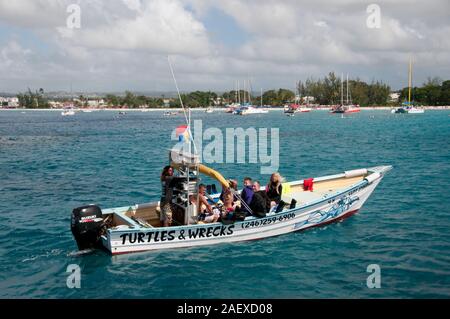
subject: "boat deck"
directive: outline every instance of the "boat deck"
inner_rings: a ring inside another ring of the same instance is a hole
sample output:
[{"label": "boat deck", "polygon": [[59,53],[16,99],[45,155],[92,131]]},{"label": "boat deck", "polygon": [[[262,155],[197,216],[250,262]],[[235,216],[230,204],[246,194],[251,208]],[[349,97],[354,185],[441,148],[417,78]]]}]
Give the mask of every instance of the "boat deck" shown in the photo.
[{"label": "boat deck", "polygon": [[289,186],[290,190],[283,192],[282,200],[288,203],[293,199],[297,200],[297,205],[303,205],[329,196],[361,181],[364,179],[365,175],[359,175],[361,176],[347,177],[343,176],[335,179],[314,182],[313,191],[305,191],[303,188],[303,182]]},{"label": "boat deck", "polygon": [[[283,188],[282,200],[289,204],[295,198],[297,207],[303,206],[333,195],[362,181],[370,173],[366,170],[356,170],[330,176],[314,178],[313,191],[304,191],[304,180],[284,183]],[[131,206],[104,210],[104,216],[113,215],[111,226],[113,228],[130,226],[148,228],[157,227],[161,227],[160,218],[159,202],[139,204]],[[212,198],[218,198],[220,194],[213,194]]]}]

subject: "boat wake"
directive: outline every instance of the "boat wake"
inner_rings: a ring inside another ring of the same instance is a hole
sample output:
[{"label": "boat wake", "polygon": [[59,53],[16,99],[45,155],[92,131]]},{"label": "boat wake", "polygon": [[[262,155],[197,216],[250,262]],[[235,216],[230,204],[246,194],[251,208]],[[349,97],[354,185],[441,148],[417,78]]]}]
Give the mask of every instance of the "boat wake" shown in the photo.
[{"label": "boat wake", "polygon": [[82,256],[91,254],[95,252],[97,250],[92,248],[93,249],[87,249],[79,251],[73,251],[67,254],[67,257],[80,257]]},{"label": "boat wake", "polygon": [[61,255],[62,252],[63,254],[63,250],[59,249],[52,249],[52,250],[47,252],[43,254],[36,255],[23,259],[22,262],[25,262],[34,261],[41,258],[45,258],[57,256]]}]

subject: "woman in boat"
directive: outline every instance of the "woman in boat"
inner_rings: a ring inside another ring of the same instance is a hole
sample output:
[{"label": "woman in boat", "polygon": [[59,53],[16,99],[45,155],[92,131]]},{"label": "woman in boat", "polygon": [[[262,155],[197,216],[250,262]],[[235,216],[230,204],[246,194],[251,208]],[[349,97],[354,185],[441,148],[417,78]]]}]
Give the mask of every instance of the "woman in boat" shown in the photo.
[{"label": "woman in boat", "polygon": [[221,208],[221,219],[224,220],[229,220],[233,219],[233,214],[236,208],[236,205],[233,199],[233,194],[229,190],[224,193],[223,200],[223,205]]},{"label": "woman in boat", "polygon": [[162,172],[160,177],[162,192],[160,203],[160,208],[161,212],[160,217],[161,226],[166,227],[170,226],[172,222],[172,211],[171,206],[172,194],[172,190],[169,186],[171,181],[173,177],[173,167],[169,166],[165,166]]},{"label": "woman in boat", "polygon": [[[229,181],[228,179],[229,187],[230,188],[222,188],[222,190],[221,194],[219,198],[223,203],[224,201],[224,197],[225,193],[232,191],[234,193],[236,193],[238,190],[238,183],[236,180],[230,179]],[[233,201],[237,201],[237,198],[234,194],[233,197]]]},{"label": "woman in boat", "polygon": [[267,196],[268,196],[270,200],[276,204],[280,203],[282,191],[282,178],[280,174],[278,173],[273,173],[271,176],[270,181],[266,187]]}]

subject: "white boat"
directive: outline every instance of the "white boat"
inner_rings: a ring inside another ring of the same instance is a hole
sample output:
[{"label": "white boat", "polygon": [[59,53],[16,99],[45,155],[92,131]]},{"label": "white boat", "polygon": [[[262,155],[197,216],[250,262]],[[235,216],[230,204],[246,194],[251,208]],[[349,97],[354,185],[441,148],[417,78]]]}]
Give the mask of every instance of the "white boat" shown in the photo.
[{"label": "white boat", "polygon": [[178,112],[172,111],[167,111],[162,114],[165,116],[169,116],[178,115]]},{"label": "white boat", "polygon": [[299,110],[297,111],[302,113],[311,112],[312,108],[305,106],[300,106]]},{"label": "white boat", "polygon": [[[227,221],[204,224],[197,221],[195,210],[189,209],[188,199],[189,191],[194,192],[200,180],[195,172],[205,174],[216,179],[225,187],[227,182],[221,174],[199,163],[197,156],[184,153],[178,153],[172,150],[170,154],[171,164],[179,171],[179,175],[173,180],[173,197],[172,201],[173,219],[178,226],[160,227],[159,214],[160,210],[158,202],[130,205],[122,207],[103,209],[94,205],[80,207],[73,210],[71,228],[80,250],[101,247],[113,255],[162,249],[200,246],[260,239],[294,232],[339,221],[358,212],[385,175],[393,167],[383,166],[347,171],[334,175],[314,178],[312,184],[310,179],[283,183],[282,201],[264,217],[249,216],[242,220]],[[218,200],[219,193],[210,196],[214,202]],[[313,191],[304,188],[308,185]]]},{"label": "white boat", "polygon": [[391,113],[406,114],[420,114],[424,113],[424,109],[423,108],[415,107],[411,101],[412,76],[412,61],[411,57],[409,63],[408,84],[408,101],[403,103],[404,104],[400,107],[391,111]]},{"label": "white boat", "polygon": [[422,108],[412,107],[408,109],[408,113],[411,114],[419,114],[424,113],[424,109]]},{"label": "white boat", "polygon": [[248,106],[243,106],[235,111],[237,115],[243,115],[260,114],[264,114],[268,113],[268,110],[262,108],[250,106],[250,105]]},{"label": "white boat", "polygon": [[[281,201],[267,213],[261,215],[251,209],[241,200],[240,204],[250,212],[248,216],[238,209],[231,213],[234,219],[222,218],[218,222],[204,223],[197,217],[197,211],[189,199],[191,195],[196,194],[201,180],[199,174],[204,174],[218,181],[223,188],[233,193],[236,198],[241,199],[240,194],[231,188],[228,181],[220,173],[201,164],[197,155],[174,149],[169,152],[169,164],[178,171],[168,182],[167,194],[172,214],[172,226],[161,226],[160,217],[160,202],[155,202],[103,209],[96,205],[83,206],[73,209],[71,219],[71,229],[80,251],[88,251],[93,248],[103,248],[113,255],[162,249],[192,247],[260,239],[294,232],[339,221],[358,212],[385,175],[393,167],[383,166],[346,171],[339,174],[282,183]],[[209,185],[210,193],[209,198],[210,204],[219,208],[219,196],[214,185]],[[190,110],[188,117],[185,112],[187,123],[185,129],[190,130]],[[188,133],[189,151],[194,141],[192,135]],[[177,88],[178,94],[181,101],[181,95]]]},{"label": "white boat", "polygon": [[71,110],[65,110],[61,112],[61,115],[64,116],[71,116],[75,115],[75,111]]},{"label": "white boat", "polygon": [[94,111],[90,109],[83,109],[82,112],[85,113],[91,113]]}]

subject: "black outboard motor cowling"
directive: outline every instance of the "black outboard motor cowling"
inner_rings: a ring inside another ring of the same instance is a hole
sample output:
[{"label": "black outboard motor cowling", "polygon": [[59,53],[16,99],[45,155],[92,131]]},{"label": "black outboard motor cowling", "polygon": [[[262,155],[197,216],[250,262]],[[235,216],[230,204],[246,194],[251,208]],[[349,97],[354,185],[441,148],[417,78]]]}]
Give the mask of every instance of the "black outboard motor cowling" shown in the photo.
[{"label": "black outboard motor cowling", "polygon": [[84,206],[76,208],[72,211],[71,226],[71,230],[77,243],[79,250],[81,250],[98,247],[100,243],[100,238],[102,230],[104,224],[100,207],[93,205]]}]

